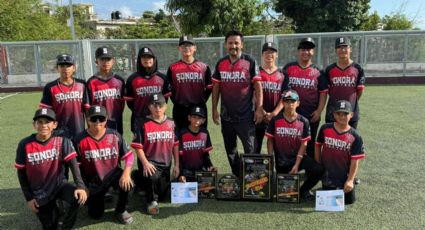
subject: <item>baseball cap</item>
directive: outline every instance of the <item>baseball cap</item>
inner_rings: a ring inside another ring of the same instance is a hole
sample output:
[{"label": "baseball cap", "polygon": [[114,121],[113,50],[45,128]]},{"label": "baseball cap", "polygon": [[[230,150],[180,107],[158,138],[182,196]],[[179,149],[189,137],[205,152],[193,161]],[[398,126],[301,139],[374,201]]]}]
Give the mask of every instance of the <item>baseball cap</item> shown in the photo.
[{"label": "baseball cap", "polygon": [[149,99],[150,104],[161,104],[161,105],[166,103],[165,97],[160,93],[155,93],[150,96],[150,101]]},{"label": "baseball cap", "polygon": [[197,106],[193,107],[190,111],[190,115],[196,115],[201,117],[206,118],[206,112],[205,108],[199,107],[200,106]]},{"label": "baseball cap", "polygon": [[36,111],[33,118],[34,121],[38,119],[39,118],[43,117],[53,121],[56,121],[56,117],[55,113],[52,109],[48,108],[41,108],[37,110]]},{"label": "baseball cap", "polygon": [[272,42],[267,42],[263,44],[262,48],[262,52],[264,52],[268,49],[271,49],[275,51],[276,53],[278,50],[276,44]]},{"label": "baseball cap", "polygon": [[314,40],[310,37],[306,37],[308,38],[303,38],[299,43],[297,49],[311,49],[315,48],[315,44]]},{"label": "baseball cap", "polygon": [[335,48],[337,48],[341,46],[349,46],[351,45],[350,40],[346,37],[338,37],[335,41]]},{"label": "baseball cap", "polygon": [[193,39],[191,35],[184,35],[180,37],[179,42],[179,46],[185,43],[188,43],[193,45],[195,44]]},{"label": "baseball cap", "polygon": [[96,49],[95,53],[95,57],[96,59],[101,58],[113,58],[112,52],[109,48],[105,47],[100,47]]},{"label": "baseball cap", "polygon": [[87,116],[88,118],[96,116],[104,117],[108,117],[107,116],[106,108],[104,106],[94,105],[90,107],[87,112]]},{"label": "baseball cap", "polygon": [[56,65],[67,64],[75,65],[75,60],[73,56],[68,54],[61,54],[57,56],[57,60]]},{"label": "baseball cap", "polygon": [[352,112],[352,107],[350,102],[345,100],[339,100],[338,102],[337,100],[336,106],[334,112],[343,112],[348,113]]},{"label": "baseball cap", "polygon": [[147,55],[152,57],[155,58],[155,56],[153,52],[150,48],[146,47],[142,47],[141,49],[140,56],[144,56]]},{"label": "baseball cap", "polygon": [[299,100],[299,96],[297,92],[293,90],[287,90],[289,91],[285,91],[282,95],[282,100],[288,100],[297,101]]}]

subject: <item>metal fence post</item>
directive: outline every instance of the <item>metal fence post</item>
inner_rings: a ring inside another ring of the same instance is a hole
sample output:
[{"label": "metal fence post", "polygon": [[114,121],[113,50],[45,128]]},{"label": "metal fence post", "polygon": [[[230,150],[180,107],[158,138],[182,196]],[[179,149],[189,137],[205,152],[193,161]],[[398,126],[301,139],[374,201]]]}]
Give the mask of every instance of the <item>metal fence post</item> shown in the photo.
[{"label": "metal fence post", "polygon": [[35,43],[34,46],[34,53],[35,63],[37,78],[37,86],[42,86],[41,76],[42,70],[42,66],[40,62],[41,58],[40,52],[40,48],[39,44]]},{"label": "metal fence post", "polygon": [[403,77],[406,77],[407,60],[408,50],[408,34],[409,33],[405,32],[404,37],[405,41],[404,42],[404,48],[403,61],[402,59],[403,63]]}]

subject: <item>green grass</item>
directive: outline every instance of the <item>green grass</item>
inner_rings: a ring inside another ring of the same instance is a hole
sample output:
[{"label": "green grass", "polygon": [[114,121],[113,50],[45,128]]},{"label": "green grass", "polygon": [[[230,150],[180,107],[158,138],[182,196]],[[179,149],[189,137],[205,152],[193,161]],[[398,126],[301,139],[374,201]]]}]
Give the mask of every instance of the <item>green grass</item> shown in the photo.
[{"label": "green grass", "polygon": [[[146,215],[142,208],[141,198],[135,195],[130,198],[129,208],[135,219],[131,226],[123,226],[116,223],[113,214],[113,204],[108,204],[109,208],[103,221],[93,221],[86,217],[87,211],[85,207],[81,209],[76,227],[86,229],[115,229],[119,228],[134,229],[257,229],[401,229],[423,229],[425,225],[425,176],[423,172],[425,161],[425,145],[424,140],[425,120],[425,86],[368,86],[361,100],[361,120],[359,124],[359,130],[365,142],[367,156],[360,164],[359,176],[363,182],[356,190],[358,200],[355,204],[347,207],[345,212],[337,213],[314,212],[314,203],[291,204],[258,202],[202,200],[197,205],[183,205],[161,204],[160,215],[153,217]],[[41,93],[22,93],[0,101],[0,147],[2,155],[0,159],[0,229],[29,229],[40,228],[39,222],[26,206],[13,166],[17,142],[32,132],[31,119],[41,97]],[[214,125],[210,119],[209,126],[214,148],[211,159],[221,172],[230,172],[225,153],[219,126]],[[128,127],[129,110],[126,108],[126,127]],[[126,141],[132,141],[128,130],[125,135]]]}]

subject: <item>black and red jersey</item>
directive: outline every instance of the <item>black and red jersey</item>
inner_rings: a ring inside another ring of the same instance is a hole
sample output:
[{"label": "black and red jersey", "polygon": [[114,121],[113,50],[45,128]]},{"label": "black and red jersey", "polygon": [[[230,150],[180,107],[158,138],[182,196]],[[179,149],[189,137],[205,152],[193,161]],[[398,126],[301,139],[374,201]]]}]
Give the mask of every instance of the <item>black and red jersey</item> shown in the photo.
[{"label": "black and red jersey", "polygon": [[17,169],[24,170],[28,180],[30,193],[39,205],[44,205],[54,198],[54,195],[66,181],[64,173],[64,164],[78,156],[77,155],[71,141],[67,138],[54,135],[44,142],[41,142],[36,139],[36,134],[32,134],[19,142],[16,155],[15,166]]},{"label": "black and red jersey", "polygon": [[309,119],[311,118],[311,114],[318,108],[319,103],[320,93],[327,93],[328,89],[327,82],[322,71],[314,64],[304,68],[300,66],[297,62],[293,62],[287,64],[283,69],[285,76],[289,78],[289,84],[290,88],[296,91],[299,95],[300,101],[300,105],[297,109],[298,113]]},{"label": "black and red jersey", "polygon": [[281,100],[281,96],[282,92],[289,89],[288,80],[281,71],[277,70],[272,73],[268,73],[260,66],[260,74],[263,93],[263,109],[267,112],[272,112]]},{"label": "black and red jersey", "polygon": [[162,122],[159,123],[154,121],[149,115],[142,125],[138,127],[138,129],[136,132],[136,136],[131,145],[134,149],[143,149],[144,152],[147,159],[154,162],[158,164],[162,164],[166,166],[170,166],[173,154],[173,150],[174,146],[178,146],[178,139],[175,133],[175,125],[173,119],[167,118]]},{"label": "black and red jersey", "polygon": [[84,81],[79,79],[74,79],[74,83],[71,85],[64,85],[57,79],[47,84],[44,88],[43,95],[40,103],[40,107],[45,108],[50,108],[55,111],[58,124],[58,129],[63,130],[65,137],[73,137],[84,130],[85,121],[84,120],[84,111],[89,108],[86,86]]},{"label": "black and red jersey", "polygon": [[84,181],[89,187],[93,184],[99,185],[111,182],[109,176],[112,176],[115,170],[121,167],[120,159],[121,161],[132,154],[122,136],[115,130],[107,128],[105,134],[98,140],[94,139],[86,130],[78,135],[74,140],[74,145],[79,157],[81,173]]},{"label": "black and red jersey", "polygon": [[283,113],[280,113],[272,119],[268,125],[267,130],[265,136],[269,138],[273,138],[273,147],[276,160],[276,164],[281,166],[295,163],[296,157],[303,141],[308,141],[311,139],[309,122],[306,118],[299,114],[295,120],[289,121],[284,117]]},{"label": "black and red jersey", "polygon": [[255,59],[246,54],[242,54],[238,60],[232,63],[228,55],[220,59],[216,65],[212,79],[213,83],[219,84],[221,97],[221,119],[232,122],[237,122],[241,121],[252,120],[254,115],[253,104],[253,92],[254,88],[253,83],[256,81],[261,81],[260,75],[259,77]]},{"label": "black and red jersey", "polygon": [[333,122],[322,125],[319,131],[316,145],[320,145],[322,149],[321,152],[321,161],[326,171],[323,177],[322,183],[325,186],[343,188],[348,176],[350,168],[351,160],[363,159],[365,156],[363,143],[362,139],[356,130],[352,128],[346,132],[340,133],[335,129]]},{"label": "black and red jersey", "polygon": [[358,92],[364,90],[365,84],[365,77],[363,68],[357,63],[353,62],[353,63],[344,69],[339,68],[336,63],[331,65],[326,68],[325,75],[329,89],[328,93],[329,97],[326,113],[326,121],[334,121],[333,112],[336,102],[340,100],[346,100],[350,102],[352,106],[354,112],[353,117],[350,121],[357,121],[359,117]]},{"label": "black and red jersey", "polygon": [[[193,170],[200,170],[204,167],[207,168],[213,165],[209,159],[209,154],[213,148],[211,142],[209,133],[207,129],[201,127],[198,133],[196,133],[187,128],[182,129],[179,135],[179,151],[181,158],[180,164],[182,169]],[[204,162],[206,158],[208,162]],[[204,156],[207,154],[208,156]]]},{"label": "black and red jersey", "polygon": [[167,78],[171,86],[172,95],[171,96],[173,103],[181,105],[188,106],[203,104],[207,102],[212,89],[211,75],[211,71],[208,65],[200,61],[196,60],[189,64],[181,60],[177,62],[170,65],[167,72]]},{"label": "black and red jersey", "polygon": [[108,114],[108,127],[117,130],[122,134],[123,126],[123,113],[125,101],[124,100],[125,84],[124,80],[121,76],[117,75],[112,75],[110,78],[106,79],[101,78],[95,75],[88,79],[87,84],[87,88],[89,101],[90,105],[99,105],[105,107]]}]

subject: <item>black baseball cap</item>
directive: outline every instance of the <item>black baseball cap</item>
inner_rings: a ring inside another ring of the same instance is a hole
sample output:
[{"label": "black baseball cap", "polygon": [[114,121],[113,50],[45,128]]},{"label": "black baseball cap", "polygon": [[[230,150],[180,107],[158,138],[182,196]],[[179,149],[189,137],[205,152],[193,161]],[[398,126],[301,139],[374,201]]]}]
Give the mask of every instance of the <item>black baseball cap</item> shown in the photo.
[{"label": "black baseball cap", "polygon": [[75,60],[73,56],[68,54],[61,54],[57,56],[57,60],[56,65],[68,64],[75,65]]},{"label": "black baseball cap", "polygon": [[180,46],[185,43],[189,43],[190,44],[195,45],[194,41],[191,35],[184,35],[180,37],[179,42],[179,46]]},{"label": "black baseball cap", "polygon": [[94,105],[90,107],[87,112],[87,116],[88,118],[96,116],[105,117],[107,117],[107,112],[105,107],[103,106],[98,105]]},{"label": "black baseball cap", "polygon": [[46,118],[53,121],[56,121],[56,117],[55,113],[52,109],[48,108],[41,108],[37,110],[36,111],[33,118],[34,121],[38,119],[39,118]]},{"label": "black baseball cap", "polygon": [[95,53],[95,57],[96,59],[101,58],[113,58],[112,51],[107,47],[100,47],[96,49]]},{"label": "black baseball cap", "polygon": [[150,96],[149,103],[152,104],[161,104],[161,105],[166,103],[165,97],[160,93],[155,93]]},{"label": "black baseball cap", "polygon": [[299,96],[297,92],[293,90],[289,90],[285,91],[282,95],[282,100],[288,100],[297,101],[299,100]]},{"label": "black baseball cap", "polygon": [[338,37],[335,41],[335,48],[337,48],[341,46],[349,46],[351,45],[350,40],[346,37]]},{"label": "black baseball cap", "polygon": [[152,50],[153,49],[151,49],[148,47],[143,47],[139,50],[141,50],[140,52],[140,56],[150,56],[154,58],[155,58],[155,56]]},{"label": "black baseball cap", "polygon": [[196,115],[201,117],[206,118],[206,112],[205,108],[197,106],[193,107],[190,111],[190,115]]},{"label": "black baseball cap", "polygon": [[299,43],[297,49],[314,49],[315,47],[315,43],[313,39],[314,38],[308,37],[307,38],[303,38]]},{"label": "black baseball cap", "polygon": [[262,48],[262,52],[264,52],[269,49],[274,50],[276,53],[278,50],[276,44],[273,42],[267,42],[263,44]]},{"label": "black baseball cap", "polygon": [[350,102],[345,100],[339,100],[338,102],[337,100],[336,106],[334,112],[340,112],[351,113],[352,111],[352,107]]}]

